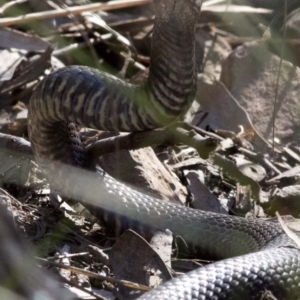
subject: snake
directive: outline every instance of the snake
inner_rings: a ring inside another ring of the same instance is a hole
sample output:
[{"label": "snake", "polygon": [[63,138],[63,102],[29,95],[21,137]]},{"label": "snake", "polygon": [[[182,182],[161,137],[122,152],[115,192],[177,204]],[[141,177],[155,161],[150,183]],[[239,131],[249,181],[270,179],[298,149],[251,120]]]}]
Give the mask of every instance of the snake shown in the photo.
[{"label": "snake", "polygon": [[202,211],[166,202],[136,191],[112,178],[91,159],[81,141],[77,129],[78,125],[101,130],[133,132],[150,130],[168,125],[181,119],[190,107],[196,92],[197,76],[195,68],[195,30],[201,9],[201,0],[154,0],[155,18],[152,36],[151,59],[148,78],[140,85],[133,85],[107,73],[86,66],[68,66],[55,71],[42,79],[32,94],[28,109],[28,128],[30,141],[36,160],[50,183],[51,188],[62,195],[83,202],[96,217],[107,226],[115,227],[117,232],[122,232],[127,229],[133,229],[147,238],[156,231],[169,229],[174,237],[181,236],[193,253],[203,258],[213,259],[218,261],[168,281],[157,288],[142,295],[140,299],[174,299],[178,300],[201,299],[261,299],[268,292],[278,299],[300,299],[300,251],[278,223]]}]

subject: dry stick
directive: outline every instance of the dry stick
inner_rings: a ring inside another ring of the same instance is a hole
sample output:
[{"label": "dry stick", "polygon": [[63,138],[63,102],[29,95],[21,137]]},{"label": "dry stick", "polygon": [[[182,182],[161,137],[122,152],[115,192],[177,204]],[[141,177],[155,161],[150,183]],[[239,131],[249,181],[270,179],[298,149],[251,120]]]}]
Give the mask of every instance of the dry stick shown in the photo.
[{"label": "dry stick", "polygon": [[[97,141],[86,146],[86,148],[92,157],[96,158],[104,154],[114,152],[117,150],[133,150],[160,144],[171,145],[182,143],[194,148],[197,150],[202,158],[207,158],[211,152],[217,148],[218,142],[220,139],[212,135],[210,138],[204,137],[197,133],[197,132],[178,127],[174,130],[161,129],[150,131],[130,133],[130,134],[113,137],[98,141]],[[0,148],[21,152],[25,154],[32,155],[33,153],[29,142],[23,138],[0,133]]]},{"label": "dry stick", "polygon": [[79,253],[64,254],[52,256],[48,256],[46,259],[49,261],[60,259],[66,258],[70,258],[75,257],[88,255],[90,253],[88,252],[83,252]]},{"label": "dry stick", "polygon": [[182,143],[196,149],[201,157],[205,159],[208,158],[209,154],[217,148],[218,140],[214,138],[205,138],[194,132],[181,128],[177,128],[171,131],[162,129],[153,131],[139,132],[132,133],[125,135],[117,136],[108,138],[89,144],[86,148],[91,156],[95,158],[106,153],[111,153],[120,150],[132,150],[160,144],[171,145]]},{"label": "dry stick", "polygon": [[143,291],[149,291],[152,289],[147,286],[128,281],[124,280],[120,280],[113,278],[106,277],[93,272],[78,268],[50,261],[48,261],[45,259],[35,257],[41,263],[45,265],[49,265],[64,269],[69,270],[75,273],[86,275],[86,276],[100,280],[103,280],[118,284],[131,288]]},{"label": "dry stick", "polygon": [[[82,30],[79,25],[79,32],[83,38],[87,45],[92,57],[94,62],[95,62],[95,67],[99,69],[100,67],[100,62],[99,62],[97,53],[95,47],[94,48],[92,42],[91,44],[87,33],[87,26],[85,21],[83,22],[80,21],[78,16],[71,13],[69,15],[73,21],[74,24],[77,25],[82,24],[85,30]],[[69,10],[70,7],[65,6],[64,10],[65,9]]]},{"label": "dry stick", "polygon": [[[266,40],[265,38],[258,38],[258,39],[251,37],[225,37],[227,36],[223,37],[228,43],[235,46],[238,45],[248,42],[262,42]],[[285,42],[290,45],[295,46],[299,46],[300,44],[300,40],[298,39],[286,39]],[[282,43],[282,39],[274,38],[272,38],[272,42],[278,43]]]},{"label": "dry stick", "polygon": [[208,1],[202,4],[202,7],[207,7],[217,4],[225,2],[227,0],[212,0]]},{"label": "dry stick", "polygon": [[7,3],[4,4],[0,9],[0,14],[3,14],[5,10],[6,10],[15,5],[20,4],[27,1],[28,0],[14,0],[16,1],[11,1]]},{"label": "dry stick", "polygon": [[[52,54],[55,56],[59,56],[67,53],[74,50],[83,48],[87,47],[87,43],[85,42],[81,42],[79,43],[74,43],[67,46],[66,47],[55,50],[54,50]],[[93,45],[102,41],[102,39],[98,38],[90,38],[89,40],[89,44],[90,43]]]},{"label": "dry stick", "polygon": [[[20,24],[36,20],[68,16],[71,12],[74,16],[80,14],[84,12],[101,11],[99,10],[106,11],[120,9],[135,6],[144,5],[152,2],[152,0],[117,0],[115,1],[110,1],[106,3],[98,4],[93,4],[78,6],[71,7],[67,9],[54,10],[35,13],[25,15],[17,17],[5,18],[0,19],[0,27],[2,27]],[[232,5],[225,11],[228,13],[246,13],[267,14],[271,14],[272,10],[268,9],[258,8],[254,8],[243,6]],[[224,6],[220,5],[209,7],[202,7],[202,16],[205,11],[210,12],[218,14],[224,14]]]},{"label": "dry stick", "polygon": [[118,0],[114,1],[110,1],[106,3],[100,3],[78,6],[70,7],[67,9],[61,9],[41,12],[29,14],[17,17],[6,18],[0,19],[0,26],[9,26],[24,23],[31,21],[43,19],[48,18],[55,18],[59,17],[68,16],[69,14],[76,15],[80,14],[84,12],[101,11],[99,10],[106,11],[113,10],[135,6],[147,4],[153,2],[150,0]]},{"label": "dry stick", "polygon": [[32,157],[33,153],[30,144],[31,143],[23,138],[12,135],[1,133],[0,134],[0,150],[8,150],[19,152],[23,154],[28,155],[31,157]]}]

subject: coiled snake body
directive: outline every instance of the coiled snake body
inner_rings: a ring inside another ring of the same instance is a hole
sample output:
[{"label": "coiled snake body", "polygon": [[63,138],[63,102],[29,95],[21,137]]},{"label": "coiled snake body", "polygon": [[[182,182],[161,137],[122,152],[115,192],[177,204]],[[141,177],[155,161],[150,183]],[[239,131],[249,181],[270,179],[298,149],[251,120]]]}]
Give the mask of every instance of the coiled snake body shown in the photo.
[{"label": "coiled snake body", "polygon": [[[58,190],[61,194],[77,199],[90,206],[92,211],[104,222],[121,230],[132,228],[146,235],[155,230],[163,230],[167,228],[175,235],[182,236],[189,245],[203,257],[220,259],[231,258],[194,271],[169,282],[151,292],[144,295],[141,299],[254,299],[259,299],[264,291],[269,290],[279,299],[300,299],[300,254],[280,227],[276,224],[199,211],[163,202],[132,190],[113,179],[90,161],[72,122],[93,128],[119,131],[140,131],[160,127],[174,121],[186,112],[195,94],[196,84],[194,49],[194,31],[201,4],[201,0],[155,0],[156,14],[152,43],[151,62],[149,77],[146,83],[140,86],[132,86],[114,77],[86,67],[67,67],[54,72],[43,80],[34,91],[29,107],[29,134],[33,150],[53,189]],[[80,176],[73,168],[81,167]]]}]

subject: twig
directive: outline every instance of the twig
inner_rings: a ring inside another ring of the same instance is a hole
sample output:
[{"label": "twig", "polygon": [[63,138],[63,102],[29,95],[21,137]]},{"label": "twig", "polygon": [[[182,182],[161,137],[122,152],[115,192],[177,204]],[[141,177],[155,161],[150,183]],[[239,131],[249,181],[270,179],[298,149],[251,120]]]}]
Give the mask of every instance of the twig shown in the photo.
[{"label": "twig", "polygon": [[270,170],[273,170],[275,174],[279,175],[280,174],[281,174],[280,170],[277,169],[265,156],[260,153],[256,153],[248,149],[242,148],[244,147],[240,147],[239,146],[238,151],[243,154],[252,161],[256,163],[260,164],[264,167]]},{"label": "twig", "polygon": [[81,252],[81,253],[65,254],[58,255],[52,256],[48,256],[47,259],[49,261],[58,259],[69,258],[75,257],[88,255],[90,253],[88,252]]},{"label": "twig", "polygon": [[[86,42],[81,42],[79,43],[74,43],[67,46],[63,48],[58,49],[53,51],[53,56],[59,56],[65,54],[74,50],[83,48],[88,46]],[[99,43],[103,40],[99,38],[90,38],[88,42],[94,45],[94,44]]]},{"label": "twig", "polygon": [[227,0],[211,0],[209,1],[208,1],[202,4],[202,7],[208,7],[213,5],[222,3],[226,1]]},{"label": "twig", "polygon": [[[247,37],[230,37],[232,36],[226,37],[227,36],[223,37],[228,43],[235,46],[238,45],[248,42],[257,42],[255,43],[263,42],[267,39],[263,38],[259,38]],[[300,40],[298,39],[287,39],[285,40],[286,44],[288,44],[294,46],[299,46],[300,44]],[[278,38],[272,38],[272,43],[282,43],[282,39]]]},{"label": "twig", "polygon": [[[71,12],[74,16],[80,14],[84,12],[101,11],[99,10],[106,11],[113,10],[135,6],[143,5],[153,2],[150,0],[117,0],[113,1],[110,1],[106,3],[84,5],[80,6],[74,6],[67,9],[54,10],[35,13],[24,15],[17,17],[4,18],[0,19],[0,27],[10,26],[12,25],[23,24],[31,21],[45,19],[68,16]],[[230,5],[226,11],[226,13],[243,13],[266,14],[271,14],[272,10],[268,9],[258,8],[253,8],[246,6]],[[224,5],[215,5],[217,6],[203,7],[201,16],[202,18],[205,12],[217,14],[225,14],[225,9]]]},{"label": "twig", "polygon": [[272,124],[272,143],[273,155],[274,157],[275,149],[275,128],[276,110],[277,104],[279,91],[280,77],[285,49],[286,32],[287,12],[287,0],[284,0],[284,15],[283,34],[283,39],[281,49],[279,65],[278,70],[277,78],[276,83],[276,87],[274,101],[273,109]]},{"label": "twig", "polygon": [[152,289],[147,286],[128,281],[115,279],[116,278],[111,278],[97,274],[93,272],[78,268],[70,266],[65,265],[60,263],[49,261],[45,259],[40,258],[36,258],[39,262],[45,265],[49,265],[64,269],[69,270],[75,273],[82,274],[95,279],[107,281],[125,286],[131,288],[143,291],[149,291]]},{"label": "twig", "polygon": [[259,8],[253,8],[249,6],[235,5],[229,5],[226,4],[222,5],[218,5],[207,7],[204,6],[201,10],[201,17],[203,12],[223,13],[247,13],[266,14],[271,14],[273,11],[271,9]]},{"label": "twig", "polygon": [[[192,130],[177,127],[177,128],[162,129],[151,131],[131,133],[126,135],[117,136],[108,138],[89,144],[86,148],[92,157],[96,158],[104,154],[114,152],[120,150],[133,150],[161,144],[168,145],[173,145],[177,143],[182,143],[194,148],[197,150],[202,158],[207,158],[211,152],[215,150],[221,138],[211,137],[204,137]],[[22,152],[28,154],[32,154],[29,142],[22,138],[0,133],[0,145],[2,148]]]},{"label": "twig", "polygon": [[[94,64],[97,69],[98,67],[99,69],[100,65],[98,58],[97,53],[95,49],[89,39],[87,32],[87,26],[85,21],[80,20],[78,16],[73,14],[70,12],[69,15],[69,16],[73,21],[74,24],[78,26],[79,30],[80,33],[86,43],[89,50],[93,59]],[[58,6],[57,9],[61,9],[60,8],[70,11],[70,9],[71,8],[67,6],[62,3],[61,0],[60,1],[60,3],[61,7]],[[84,30],[79,26],[77,25],[83,25],[84,29]]]},{"label": "twig", "polygon": [[178,143],[182,143],[196,149],[201,157],[205,159],[208,158],[209,154],[217,148],[218,140],[214,138],[205,138],[193,131],[187,130],[183,128],[178,128],[174,129],[163,129],[151,131],[131,133],[126,135],[116,136],[101,140],[87,146],[86,148],[89,152],[91,156],[95,158],[106,153],[109,153],[121,150],[133,150],[155,145],[173,145]]},{"label": "twig", "polygon": [[0,133],[0,149],[4,149],[14,151],[21,152],[21,153],[29,155],[33,155],[33,153],[29,142],[23,138],[14,136],[12,135]]},{"label": "twig", "polygon": [[0,9],[0,15],[4,13],[4,11],[15,5],[20,4],[28,1],[26,0],[14,0],[16,1],[11,1],[7,3],[4,4]]},{"label": "twig", "polygon": [[53,18],[68,16],[69,14],[76,15],[80,14],[84,12],[101,11],[99,10],[106,11],[113,10],[135,6],[147,4],[153,2],[150,0],[116,0],[114,1],[110,1],[106,3],[98,3],[86,5],[69,7],[68,9],[61,9],[41,12],[24,15],[17,17],[4,18],[0,20],[0,27],[11,26],[11,25],[22,24],[32,21],[37,20]]}]

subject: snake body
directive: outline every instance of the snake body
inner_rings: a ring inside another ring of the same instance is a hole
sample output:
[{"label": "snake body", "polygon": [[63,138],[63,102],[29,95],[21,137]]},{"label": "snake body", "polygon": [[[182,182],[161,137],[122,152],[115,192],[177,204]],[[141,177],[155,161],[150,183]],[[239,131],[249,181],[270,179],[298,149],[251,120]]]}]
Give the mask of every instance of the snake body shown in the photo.
[{"label": "snake body", "polygon": [[142,296],[142,299],[236,299],[259,299],[262,292],[269,290],[279,299],[300,299],[300,253],[278,224],[210,213],[170,204],[135,191],[113,179],[90,160],[81,142],[74,123],[97,129],[124,131],[141,131],[160,127],[174,121],[187,111],[195,94],[196,84],[194,41],[194,31],[201,4],[201,0],[155,0],[156,16],[153,33],[150,71],[148,80],[142,86],[133,86],[109,75],[90,68],[76,66],[63,68],[47,76],[34,91],[29,106],[28,124],[31,143],[36,159],[45,173],[53,189],[64,195],[81,201],[90,207],[91,211],[106,224],[115,227],[119,231],[131,228],[146,236],[157,230],[170,229],[175,236],[181,236],[193,250],[204,258],[227,259],[192,272],[169,282],[155,290]]}]

